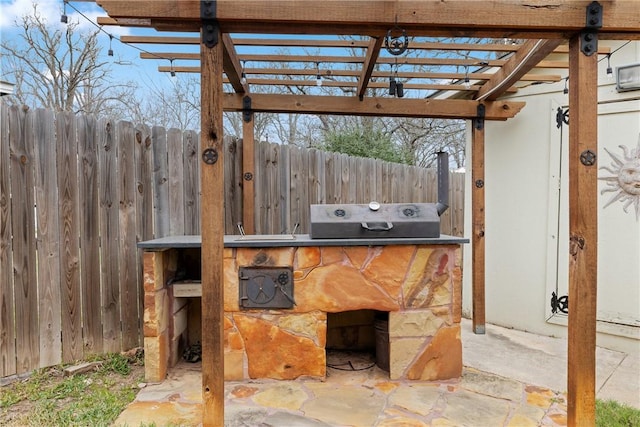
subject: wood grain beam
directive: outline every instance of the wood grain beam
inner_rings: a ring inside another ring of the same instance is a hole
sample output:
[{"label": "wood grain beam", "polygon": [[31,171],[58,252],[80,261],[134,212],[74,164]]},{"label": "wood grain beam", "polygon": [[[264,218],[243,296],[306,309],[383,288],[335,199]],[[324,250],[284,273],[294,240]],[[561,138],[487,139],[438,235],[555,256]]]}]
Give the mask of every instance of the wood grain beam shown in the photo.
[{"label": "wood grain beam", "polygon": [[[247,75],[271,75],[294,76],[316,76],[317,71],[309,69],[279,68],[245,68],[244,70]],[[421,72],[398,72],[397,77],[404,79],[441,79],[456,80],[465,78],[465,73],[443,73]],[[520,77],[520,81],[543,82],[557,82],[563,79],[561,75],[547,74],[526,74]],[[325,78],[329,78],[338,76],[343,77],[357,77],[362,73],[357,70],[335,69],[325,69],[320,71],[321,76]],[[192,73],[200,73],[200,67],[178,66],[174,66],[173,70],[177,72]],[[492,78],[494,74],[490,73],[473,73],[469,76],[474,80],[488,80]],[[388,78],[390,72],[373,71],[371,78]],[[172,67],[164,66],[158,66],[158,72],[170,72]]]},{"label": "wood grain beam", "polygon": [[[474,119],[477,114],[477,107],[480,102],[471,100],[449,100],[394,98],[366,98],[362,101],[355,97],[330,96],[288,95],[262,94],[255,93],[251,95],[252,101],[252,111],[258,112],[311,114],[324,114],[368,116],[405,117],[467,119]],[[486,120],[506,120],[513,117],[524,107],[525,103],[521,102],[494,101],[485,104],[486,110]],[[242,111],[242,96],[234,94],[224,94],[224,111]]]},{"label": "wood grain beam", "polygon": [[239,60],[233,43],[230,36],[227,34],[222,34],[223,50],[223,68],[229,82],[236,93],[245,93],[249,92],[249,86],[241,81],[242,70],[242,66]]},{"label": "wood grain beam", "polygon": [[472,329],[475,334],[485,334],[485,286],[486,282],[485,269],[485,147],[485,138],[484,125],[480,129],[475,118],[472,123],[471,184],[472,216]]},{"label": "wood grain beam", "polygon": [[[352,63],[361,64],[365,62],[366,56],[358,56],[344,55],[340,56],[330,55],[293,55],[249,54],[240,54],[238,58],[242,61],[283,63],[281,62],[316,63]],[[459,58],[428,58],[406,57],[399,58],[379,57],[376,63],[387,64],[396,64],[400,65],[407,64],[417,65],[462,66],[501,66],[505,64],[507,60],[486,60],[482,58],[463,59]],[[185,52],[141,52],[139,58],[146,59],[158,59],[158,57],[167,58],[172,57],[177,59],[190,60],[199,60],[198,54]]]},{"label": "wood grain beam", "polygon": [[[547,0],[487,0],[480,2],[469,0],[405,0],[401,1],[369,0],[365,8],[361,0],[326,0],[322,2],[314,2],[312,8],[307,1],[276,0],[217,0],[217,16],[223,32],[240,33],[266,32],[267,27],[273,29],[268,33],[287,33],[286,29],[295,26],[301,27],[308,33],[314,29],[310,24],[315,24],[319,30],[323,27],[333,28],[332,34],[361,34],[365,30],[382,34],[395,25],[417,34],[422,28],[461,29],[472,29],[477,32],[484,30],[507,34],[521,31],[538,32],[543,35],[537,38],[563,38],[567,34],[579,31],[585,26],[585,10],[591,0],[579,0],[551,3]],[[169,19],[177,22],[200,21],[200,0],[158,0],[151,2],[123,0],[97,0],[98,4],[113,18],[132,18]],[[603,27],[599,30],[601,39],[606,39],[607,33],[628,33],[631,37],[640,38],[640,9],[635,1],[608,1],[603,9]],[[256,28],[255,23],[262,23],[261,28]]]},{"label": "wood grain beam", "polygon": [[[240,38],[232,37],[235,46],[259,46],[282,47],[303,47],[326,48],[367,48],[369,43],[365,40],[339,40],[329,39],[325,40],[313,39],[288,39],[266,38]],[[520,48],[521,44],[479,43],[420,42],[411,41],[410,50],[470,51],[509,52],[515,52]],[[182,36],[132,36],[124,35],[120,37],[122,42],[135,44],[182,45],[199,44],[199,37]],[[553,53],[568,53],[568,45],[564,44],[554,49]],[[612,50],[608,47],[598,46],[598,54],[607,54]],[[111,20],[112,25],[117,25],[116,20]]]},{"label": "wood grain beam", "polygon": [[361,100],[364,96],[366,91],[375,66],[379,56],[380,51],[383,41],[382,36],[377,38],[371,38],[368,45],[367,52],[358,81],[358,86],[356,92],[356,96]]},{"label": "wood grain beam", "polygon": [[[224,361],[223,268],[224,204],[224,164],[222,90],[223,44],[218,42],[214,47],[210,48],[201,43],[202,78],[201,83],[201,133],[200,139],[201,177],[201,215],[202,259],[206,260],[201,266],[202,295],[201,299],[202,313],[202,372],[203,426],[222,426],[224,422]],[[217,153],[217,160],[212,165],[204,161],[204,152],[207,148]],[[217,34],[220,41],[221,34]]]},{"label": "wood grain beam", "polygon": [[[248,84],[253,86],[257,85],[268,86],[295,87],[309,87],[316,86],[316,79],[299,80],[287,79],[248,79]],[[472,85],[468,88],[461,84],[443,84],[415,83],[405,82],[404,87],[405,91],[410,90],[431,90],[435,91],[440,90],[477,91],[482,87],[478,85]],[[359,83],[354,81],[341,81],[323,80],[323,86],[350,89],[355,93]],[[388,82],[370,82],[367,88],[374,89],[388,89]],[[509,91],[513,93],[517,92],[517,88],[513,87]]]},{"label": "wood grain beam", "polygon": [[507,61],[504,66],[499,69],[490,80],[481,87],[475,98],[481,100],[487,100],[492,101],[497,99],[504,94],[506,90],[515,84],[519,79],[533,68],[538,63],[549,55],[558,45],[562,43],[562,40],[557,39],[553,40],[527,40],[518,51],[513,54]]},{"label": "wood grain beam", "polygon": [[[598,228],[598,185],[596,156],[598,152],[597,134],[598,72],[596,55],[586,56],[580,50],[580,42],[577,36],[570,40],[569,99],[570,119],[569,124],[569,279],[568,350],[568,374],[567,381],[568,403],[567,409],[568,425],[574,427],[595,425],[596,331]],[[594,164],[584,165],[580,158],[587,156],[589,151],[593,153]]]},{"label": "wood grain beam", "polygon": [[[380,64],[390,64],[407,65],[445,66],[494,67],[502,67],[507,61],[505,60],[487,60],[480,58],[465,59],[455,58],[429,58],[407,57],[399,58],[379,57],[377,63]],[[265,62],[275,62],[279,63],[286,62],[313,63],[340,63],[344,64],[351,63],[359,64],[364,63],[365,57],[361,56],[289,55],[240,54],[238,57],[240,61]],[[184,60],[199,60],[198,55],[194,53],[178,52],[144,52],[140,54],[140,59],[157,59],[161,58],[165,59],[172,58]],[[533,68],[568,68],[568,62],[557,60],[542,60]]]}]

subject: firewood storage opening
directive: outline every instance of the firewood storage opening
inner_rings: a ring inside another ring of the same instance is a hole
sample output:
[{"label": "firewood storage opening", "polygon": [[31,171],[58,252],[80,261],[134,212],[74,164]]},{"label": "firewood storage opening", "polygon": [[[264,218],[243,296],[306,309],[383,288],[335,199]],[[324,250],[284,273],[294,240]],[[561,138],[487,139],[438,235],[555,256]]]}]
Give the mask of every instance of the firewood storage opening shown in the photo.
[{"label": "firewood storage opening", "polygon": [[326,346],[327,368],[349,371],[357,371],[369,369],[376,366],[389,373],[389,348],[388,313],[374,310],[356,310],[351,311],[327,314],[327,335]]}]

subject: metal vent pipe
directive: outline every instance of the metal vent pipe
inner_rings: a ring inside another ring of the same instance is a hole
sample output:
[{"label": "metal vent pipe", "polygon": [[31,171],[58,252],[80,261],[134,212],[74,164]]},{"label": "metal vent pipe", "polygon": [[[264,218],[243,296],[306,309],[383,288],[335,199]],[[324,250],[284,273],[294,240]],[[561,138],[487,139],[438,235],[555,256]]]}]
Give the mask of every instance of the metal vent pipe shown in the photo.
[{"label": "metal vent pipe", "polygon": [[441,151],[437,153],[437,163],[438,185],[438,201],[436,205],[436,209],[439,216],[440,216],[446,211],[449,206],[449,166],[448,153]]}]

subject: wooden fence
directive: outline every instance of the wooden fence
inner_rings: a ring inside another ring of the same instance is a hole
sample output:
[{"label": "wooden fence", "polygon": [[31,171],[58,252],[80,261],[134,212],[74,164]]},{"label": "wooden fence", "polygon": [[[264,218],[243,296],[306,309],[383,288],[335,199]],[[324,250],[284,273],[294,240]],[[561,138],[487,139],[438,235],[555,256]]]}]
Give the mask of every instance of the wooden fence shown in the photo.
[{"label": "wooden fence", "polygon": [[[141,255],[136,242],[173,234],[198,234],[200,222],[198,132],[142,126],[44,110],[28,110],[0,104],[0,378],[25,373],[37,368],[81,359],[87,355],[133,348],[142,344],[142,286]],[[309,203],[416,202],[436,200],[435,171],[283,145],[257,144],[255,158],[255,229],[258,234],[275,234],[292,231],[297,222],[299,232],[308,232]],[[237,234],[242,215],[242,141],[229,138],[225,141],[225,226],[227,234]],[[450,209],[442,216],[443,233],[462,236],[464,175],[451,173]]]}]

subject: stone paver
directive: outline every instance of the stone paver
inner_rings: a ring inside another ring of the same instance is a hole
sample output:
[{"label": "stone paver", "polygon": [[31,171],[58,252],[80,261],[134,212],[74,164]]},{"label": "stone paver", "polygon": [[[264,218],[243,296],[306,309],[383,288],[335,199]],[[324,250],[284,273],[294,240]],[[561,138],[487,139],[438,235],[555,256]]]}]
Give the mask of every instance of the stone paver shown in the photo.
[{"label": "stone paver", "polygon": [[[367,370],[352,372],[334,372],[324,381],[315,380],[226,382],[225,387],[225,427],[280,427],[373,426],[377,427],[478,426],[561,426],[566,424],[566,407],[563,395],[542,387],[529,385],[473,369],[467,368],[460,380],[441,383],[421,381],[393,381],[388,379],[385,372],[375,366]],[[155,423],[157,427],[178,425],[182,426],[199,425],[202,417],[202,401],[199,397],[201,374],[190,365],[181,365],[172,370],[171,377],[161,384],[151,384],[141,390],[136,400],[120,416],[114,425],[132,427]]]},{"label": "stone paver", "polygon": [[[565,386],[564,381],[551,380],[551,375],[563,377],[556,369],[566,361],[557,340],[533,336],[528,346],[525,333],[490,327],[487,336],[463,337],[465,366],[462,378],[443,382],[391,380],[388,374],[366,360],[352,359],[359,371],[345,371],[327,367],[327,379],[298,379],[289,381],[259,380],[225,383],[225,427],[315,427],[338,426],[378,427],[491,426],[514,427],[540,426],[555,427],[567,425]],[[158,427],[200,425],[202,416],[201,381],[200,364],[181,364],[170,370],[168,378],[160,384],[149,384],[139,392],[137,398],[116,420],[115,425],[134,427],[154,424]],[[637,383],[628,379],[638,377],[638,355],[611,352],[598,360],[600,372],[614,372],[599,382],[598,398],[613,396],[618,400],[640,405]],[[511,376],[519,369],[518,377]],[[343,361],[334,360],[337,366]]]},{"label": "stone paver", "polygon": [[344,387],[337,387],[333,384],[321,383],[308,384],[314,395],[301,408],[305,415],[335,425],[372,426],[377,419],[380,409],[384,407],[386,398],[375,390],[359,387],[348,386]]}]

